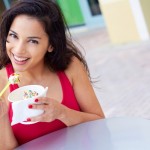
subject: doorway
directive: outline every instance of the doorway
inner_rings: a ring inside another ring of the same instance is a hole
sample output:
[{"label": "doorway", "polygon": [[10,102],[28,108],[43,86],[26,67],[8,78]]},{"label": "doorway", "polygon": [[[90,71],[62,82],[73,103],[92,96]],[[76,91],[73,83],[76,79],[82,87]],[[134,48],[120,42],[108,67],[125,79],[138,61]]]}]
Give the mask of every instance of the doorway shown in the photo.
[{"label": "doorway", "polygon": [[88,0],[88,3],[92,16],[101,15],[100,5],[99,4],[98,0]]},{"label": "doorway", "polygon": [[94,26],[104,27],[105,25],[104,19],[101,11],[99,1],[97,0],[79,0],[79,1],[83,16],[84,16],[85,24],[88,26],[92,26],[96,27]]}]

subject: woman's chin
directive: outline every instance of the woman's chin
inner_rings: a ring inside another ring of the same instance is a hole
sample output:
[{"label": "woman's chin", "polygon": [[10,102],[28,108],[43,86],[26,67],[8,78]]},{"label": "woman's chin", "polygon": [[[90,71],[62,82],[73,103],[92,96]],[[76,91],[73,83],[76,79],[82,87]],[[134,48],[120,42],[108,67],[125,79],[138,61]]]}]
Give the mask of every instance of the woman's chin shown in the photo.
[{"label": "woman's chin", "polygon": [[26,69],[25,65],[15,64],[17,63],[12,63],[13,67],[15,71],[22,72],[26,70],[25,67]]}]

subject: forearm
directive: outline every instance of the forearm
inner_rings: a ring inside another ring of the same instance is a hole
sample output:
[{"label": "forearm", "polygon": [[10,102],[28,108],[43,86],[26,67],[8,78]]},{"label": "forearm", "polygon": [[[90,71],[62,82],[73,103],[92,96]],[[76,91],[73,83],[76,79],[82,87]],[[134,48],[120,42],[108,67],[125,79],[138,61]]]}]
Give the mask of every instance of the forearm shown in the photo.
[{"label": "forearm", "polygon": [[63,112],[60,117],[59,120],[60,120],[65,124],[68,126],[70,126],[85,122],[99,119],[103,119],[104,117],[103,113],[102,115],[100,115],[89,113],[83,112],[70,109],[64,106],[63,111]]},{"label": "forearm", "polygon": [[0,119],[0,150],[11,150],[15,148],[15,146],[16,148],[18,144],[12,131],[12,130],[8,117],[4,117]]}]

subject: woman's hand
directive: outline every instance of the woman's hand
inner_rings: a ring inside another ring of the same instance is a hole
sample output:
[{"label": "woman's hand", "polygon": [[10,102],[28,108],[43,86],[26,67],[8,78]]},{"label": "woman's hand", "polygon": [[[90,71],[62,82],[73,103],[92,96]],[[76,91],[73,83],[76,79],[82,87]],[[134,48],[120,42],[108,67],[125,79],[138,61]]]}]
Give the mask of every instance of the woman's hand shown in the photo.
[{"label": "woman's hand", "polygon": [[[37,99],[34,101],[38,103],[36,104],[32,104],[28,106],[31,109],[39,109],[44,110],[44,113],[38,116],[30,118],[27,118],[27,121],[33,121],[33,122],[37,121],[44,122],[50,122],[56,119],[62,118],[61,117],[64,111],[65,106],[64,106],[58,102],[58,101],[51,98],[43,97],[42,97]],[[41,104],[38,104],[39,103]]]}]

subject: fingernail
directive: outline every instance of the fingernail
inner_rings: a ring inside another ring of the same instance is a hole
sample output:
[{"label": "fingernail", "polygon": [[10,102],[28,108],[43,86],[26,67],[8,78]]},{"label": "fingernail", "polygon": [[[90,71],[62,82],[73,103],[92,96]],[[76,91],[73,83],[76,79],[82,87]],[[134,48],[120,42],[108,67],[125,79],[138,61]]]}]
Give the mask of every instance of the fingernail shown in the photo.
[{"label": "fingernail", "polygon": [[27,118],[28,123],[30,121],[32,120],[29,118]]},{"label": "fingernail", "polygon": [[29,107],[27,108],[32,109],[33,106],[31,104],[27,106]]},{"label": "fingernail", "polygon": [[35,98],[35,102],[38,102],[40,100],[36,99]]}]

